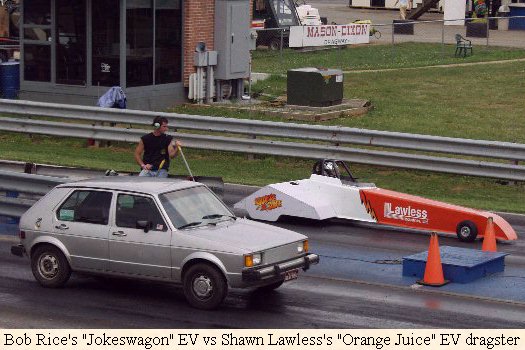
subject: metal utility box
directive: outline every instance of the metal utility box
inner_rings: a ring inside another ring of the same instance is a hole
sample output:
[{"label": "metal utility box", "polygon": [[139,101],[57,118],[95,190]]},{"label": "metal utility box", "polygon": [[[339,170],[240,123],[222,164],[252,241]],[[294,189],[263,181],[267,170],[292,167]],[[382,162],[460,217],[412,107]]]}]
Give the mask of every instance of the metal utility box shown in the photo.
[{"label": "metal utility box", "polygon": [[343,74],[341,70],[337,69],[302,68],[298,69],[287,70],[287,103],[291,105],[297,105],[319,107],[323,107],[337,105],[341,103],[343,98]]},{"label": "metal utility box", "polygon": [[252,40],[250,36],[250,4],[249,0],[215,0],[215,33],[214,48],[218,53],[218,58],[217,67],[215,73],[215,78],[221,80],[225,80],[245,78],[249,76],[250,47]]}]

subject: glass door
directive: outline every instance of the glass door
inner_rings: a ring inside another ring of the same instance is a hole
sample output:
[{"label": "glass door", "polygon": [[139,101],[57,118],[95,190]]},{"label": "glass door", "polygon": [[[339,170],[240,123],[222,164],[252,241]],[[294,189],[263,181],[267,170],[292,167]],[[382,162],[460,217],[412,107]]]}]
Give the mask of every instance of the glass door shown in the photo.
[{"label": "glass door", "polygon": [[51,0],[24,0],[23,5],[23,36],[22,34],[23,50],[24,80],[28,81],[51,82],[51,43],[52,39],[51,30]]},{"label": "glass door", "polygon": [[86,85],[86,0],[56,0],[56,35],[58,39],[56,41],[56,83],[74,85]]},{"label": "glass door", "polygon": [[120,86],[120,4],[119,0],[92,0],[92,84],[96,86]]}]

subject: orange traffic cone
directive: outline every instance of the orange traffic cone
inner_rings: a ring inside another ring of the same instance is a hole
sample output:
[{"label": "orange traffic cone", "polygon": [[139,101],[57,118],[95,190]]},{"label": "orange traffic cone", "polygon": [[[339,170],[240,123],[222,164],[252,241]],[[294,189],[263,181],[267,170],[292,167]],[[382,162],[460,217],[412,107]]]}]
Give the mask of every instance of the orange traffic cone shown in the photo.
[{"label": "orange traffic cone", "polygon": [[486,251],[497,252],[497,246],[494,228],[493,220],[492,216],[487,219],[487,224],[484,235],[482,247],[482,251]]},{"label": "orange traffic cone", "polygon": [[423,285],[440,287],[450,282],[444,279],[444,276],[440,256],[439,246],[438,239],[436,233],[432,233],[429,246],[427,259],[424,276],[423,280],[418,280],[417,283]]}]

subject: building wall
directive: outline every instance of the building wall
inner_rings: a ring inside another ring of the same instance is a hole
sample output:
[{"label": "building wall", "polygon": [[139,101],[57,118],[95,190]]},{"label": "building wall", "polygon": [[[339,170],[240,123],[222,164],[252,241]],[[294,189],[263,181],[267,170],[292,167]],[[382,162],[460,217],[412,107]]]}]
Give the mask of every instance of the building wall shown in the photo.
[{"label": "building wall", "polygon": [[193,58],[196,46],[198,42],[204,42],[208,50],[214,50],[214,44],[215,6],[215,0],[185,0],[184,5],[183,23],[184,29],[184,59],[183,78],[184,86],[188,87],[188,79],[190,74],[196,72],[193,63]]}]

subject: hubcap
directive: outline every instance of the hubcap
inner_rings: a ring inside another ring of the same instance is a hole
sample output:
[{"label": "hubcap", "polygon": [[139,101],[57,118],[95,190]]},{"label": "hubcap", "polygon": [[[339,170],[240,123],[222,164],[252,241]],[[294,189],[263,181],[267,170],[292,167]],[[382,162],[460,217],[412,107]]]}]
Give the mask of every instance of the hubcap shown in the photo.
[{"label": "hubcap", "polygon": [[466,237],[468,237],[470,235],[471,231],[469,227],[464,226],[464,227],[461,228],[460,232],[461,236]]},{"label": "hubcap", "polygon": [[39,272],[41,276],[47,279],[51,279],[55,277],[58,273],[59,267],[58,261],[56,257],[52,255],[48,254],[45,254],[40,257],[38,266]]},{"label": "hubcap", "polygon": [[203,275],[200,275],[194,279],[192,284],[194,293],[199,298],[204,299],[210,297],[213,291],[213,286],[211,281],[207,276]]}]

